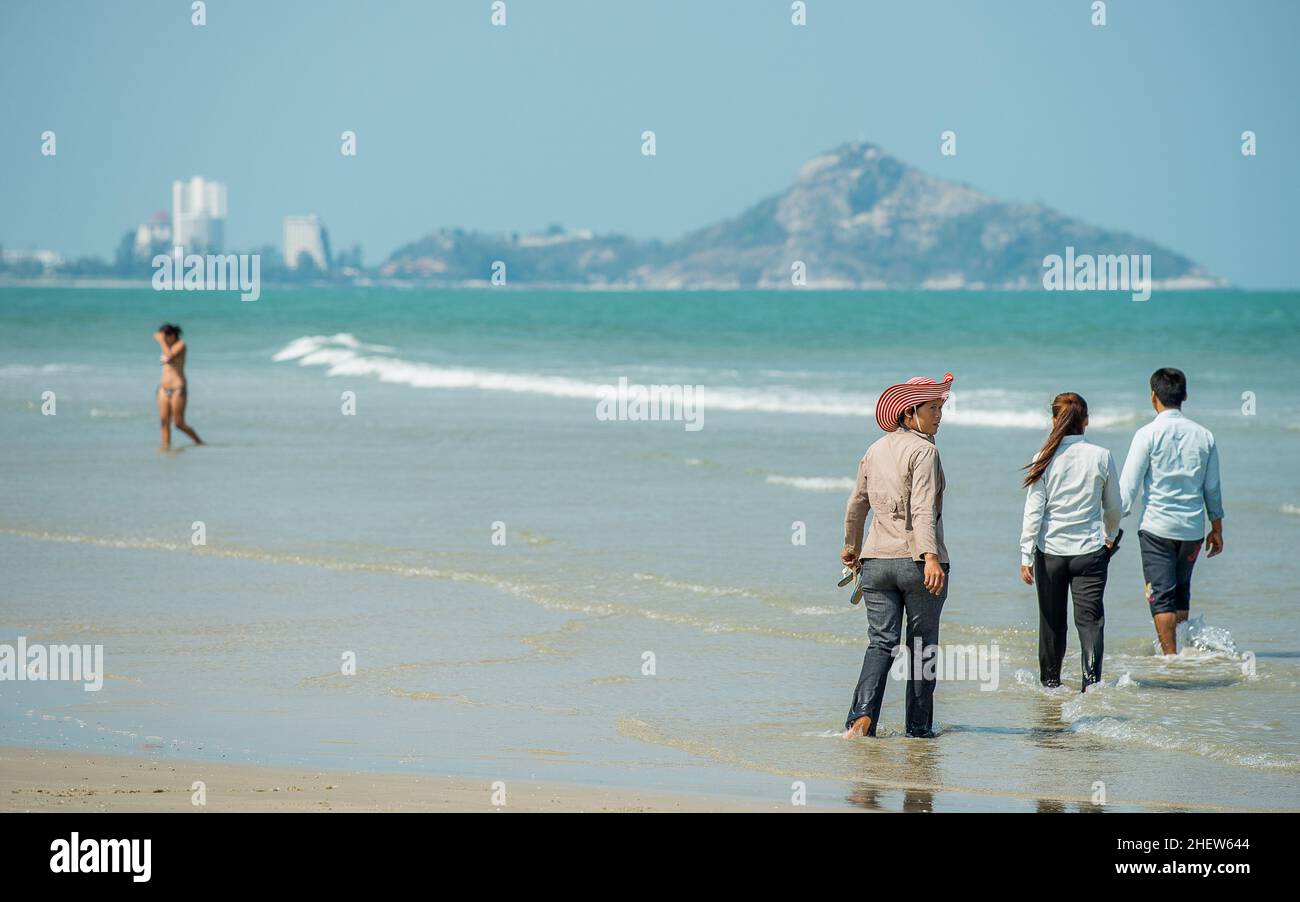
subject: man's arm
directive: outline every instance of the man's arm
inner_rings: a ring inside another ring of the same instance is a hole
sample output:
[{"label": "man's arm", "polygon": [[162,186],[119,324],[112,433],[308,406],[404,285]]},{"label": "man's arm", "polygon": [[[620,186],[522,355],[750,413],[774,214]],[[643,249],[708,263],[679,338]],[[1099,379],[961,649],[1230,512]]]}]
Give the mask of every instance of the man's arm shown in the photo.
[{"label": "man's arm", "polygon": [[867,482],[867,460],[865,455],[860,461],[858,475],[848,501],[845,517],[844,545],[842,551],[842,559],[846,566],[855,566],[861,549],[864,527],[870,507]]},{"label": "man's arm", "polygon": [[1126,458],[1120,480],[1120,493],[1121,515],[1128,516],[1132,511],[1149,467],[1150,443],[1149,437],[1145,429],[1141,429],[1135,434]]},{"label": "man's arm", "polygon": [[1223,551],[1222,520],[1224,513],[1222,503],[1219,461],[1217,447],[1211,435],[1210,453],[1208,458],[1203,492],[1207,514],[1211,522],[1211,529],[1205,543],[1209,557],[1215,556]]}]

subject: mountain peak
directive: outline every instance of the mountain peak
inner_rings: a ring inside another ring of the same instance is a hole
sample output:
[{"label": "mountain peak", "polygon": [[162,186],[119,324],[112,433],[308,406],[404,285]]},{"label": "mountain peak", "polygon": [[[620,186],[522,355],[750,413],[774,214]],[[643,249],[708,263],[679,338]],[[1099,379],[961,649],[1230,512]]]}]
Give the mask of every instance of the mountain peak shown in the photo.
[{"label": "mountain peak", "polygon": [[808,288],[1041,288],[1044,259],[1073,247],[1081,254],[1111,255],[1149,254],[1155,284],[1204,288],[1221,283],[1189,260],[1147,240],[1081,223],[1040,205],[1003,202],[970,187],[922,172],[866,141],[848,141],[804,162],[790,187],[753,205],[735,217],[694,231],[671,243],[637,242],[617,235],[576,242],[519,244],[518,240],[443,232],[401,250],[389,264],[399,270],[417,252],[422,270],[483,280],[482,259],[506,260],[513,281],[654,288],[790,288],[792,269],[802,262]]}]

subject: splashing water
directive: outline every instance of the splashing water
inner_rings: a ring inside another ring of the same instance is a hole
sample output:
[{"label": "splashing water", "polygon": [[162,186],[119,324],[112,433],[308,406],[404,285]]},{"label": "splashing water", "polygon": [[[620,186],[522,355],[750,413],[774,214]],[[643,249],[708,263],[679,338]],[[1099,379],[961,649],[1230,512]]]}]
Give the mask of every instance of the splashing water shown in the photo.
[{"label": "splashing water", "polygon": [[[1176,642],[1180,654],[1193,649],[1203,652],[1226,655],[1233,657],[1239,656],[1230,630],[1206,624],[1202,614],[1177,625]],[[1161,651],[1158,640],[1153,640],[1153,647],[1155,654],[1160,655]]]}]

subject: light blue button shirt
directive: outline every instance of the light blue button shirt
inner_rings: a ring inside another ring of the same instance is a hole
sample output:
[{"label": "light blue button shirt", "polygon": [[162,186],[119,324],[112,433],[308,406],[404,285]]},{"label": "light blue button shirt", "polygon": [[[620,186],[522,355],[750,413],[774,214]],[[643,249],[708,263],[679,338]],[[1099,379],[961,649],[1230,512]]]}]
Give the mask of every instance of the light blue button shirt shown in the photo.
[{"label": "light blue button shirt", "polygon": [[1094,552],[1116,536],[1121,516],[1116,468],[1109,450],[1086,441],[1082,435],[1068,435],[1063,437],[1051,461],[1040,479],[1030,486],[1027,492],[1021,538],[1021,564],[1033,567],[1035,548],[1053,555],[1070,556]]},{"label": "light blue button shirt", "polygon": [[1120,485],[1123,515],[1129,515],[1140,494],[1144,507],[1140,529],[1157,536],[1181,541],[1200,540],[1207,534],[1205,513],[1213,520],[1223,516],[1218,455],[1217,448],[1211,432],[1183,415],[1179,409],[1166,409],[1137,431],[1124,464]]}]

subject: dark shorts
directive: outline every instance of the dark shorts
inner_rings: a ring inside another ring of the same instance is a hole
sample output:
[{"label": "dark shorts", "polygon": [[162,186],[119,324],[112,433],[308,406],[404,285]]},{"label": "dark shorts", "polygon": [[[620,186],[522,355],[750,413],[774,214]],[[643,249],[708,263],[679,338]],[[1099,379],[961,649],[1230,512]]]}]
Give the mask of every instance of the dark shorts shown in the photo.
[{"label": "dark shorts", "polygon": [[1163,538],[1139,530],[1139,536],[1146,595],[1152,614],[1187,612],[1190,608],[1190,592],[1192,572],[1203,543],[1202,539],[1185,541]]}]

